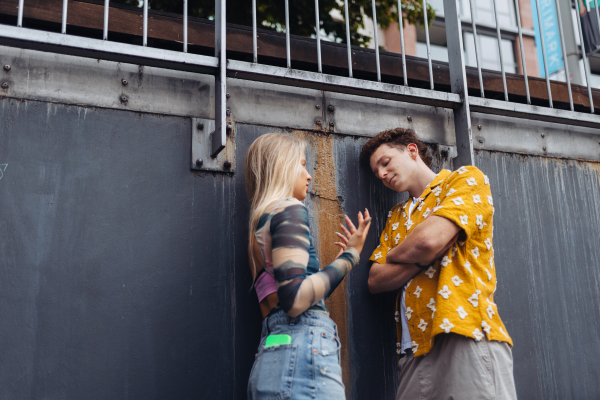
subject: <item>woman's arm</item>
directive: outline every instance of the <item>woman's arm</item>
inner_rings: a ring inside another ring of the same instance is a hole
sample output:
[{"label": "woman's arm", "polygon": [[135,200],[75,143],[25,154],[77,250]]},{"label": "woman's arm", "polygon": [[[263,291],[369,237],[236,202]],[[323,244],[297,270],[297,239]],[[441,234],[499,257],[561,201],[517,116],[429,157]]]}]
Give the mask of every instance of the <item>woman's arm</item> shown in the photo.
[{"label": "woman's arm", "polygon": [[308,212],[305,206],[298,202],[287,206],[275,214],[271,220],[272,254],[274,273],[280,305],[288,315],[294,317],[305,311],[320,300],[327,297],[339,284],[345,276],[359,260],[359,252],[354,248],[349,246],[340,256],[329,265],[317,273],[307,276],[306,272],[309,256],[310,236],[308,221]]}]

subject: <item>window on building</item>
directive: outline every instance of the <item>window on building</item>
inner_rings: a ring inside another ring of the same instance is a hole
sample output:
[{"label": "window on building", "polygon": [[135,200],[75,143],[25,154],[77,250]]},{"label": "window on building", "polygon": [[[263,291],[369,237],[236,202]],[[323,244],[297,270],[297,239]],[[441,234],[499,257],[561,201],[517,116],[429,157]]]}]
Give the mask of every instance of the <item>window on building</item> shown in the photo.
[{"label": "window on building", "polygon": [[[491,0],[470,0],[475,2],[474,7],[476,15],[475,16],[475,21],[479,24],[494,26],[496,25],[494,14],[493,1]],[[512,27],[516,27],[516,21],[513,1],[509,0],[496,0],[497,12],[498,13],[499,25],[501,28]],[[469,0],[460,0],[461,17],[471,21],[471,16]]]},{"label": "window on building", "polygon": [[[431,56],[432,60],[440,61],[444,62],[448,62],[448,52],[447,47],[433,44],[430,45]],[[427,59],[427,48],[426,43],[422,42],[417,42],[416,44],[417,56],[423,58]]]},{"label": "window on building", "polygon": [[[496,37],[481,35],[478,34],[478,47],[482,69],[496,70],[500,72],[500,58],[498,50],[498,43]],[[505,71],[509,73],[516,73],[516,64],[513,46],[513,41],[502,39],[501,41],[502,53]],[[473,35],[471,32],[464,32],[465,60],[466,65],[476,67],[477,65]]]}]

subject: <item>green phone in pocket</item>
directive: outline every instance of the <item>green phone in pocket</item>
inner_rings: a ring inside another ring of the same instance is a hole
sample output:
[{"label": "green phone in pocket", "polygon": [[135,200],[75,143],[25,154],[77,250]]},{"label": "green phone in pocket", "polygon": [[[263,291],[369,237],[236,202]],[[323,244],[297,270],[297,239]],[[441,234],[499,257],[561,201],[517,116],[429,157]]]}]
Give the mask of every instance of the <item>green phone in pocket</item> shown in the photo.
[{"label": "green phone in pocket", "polygon": [[282,335],[269,335],[266,340],[265,347],[269,347],[277,345],[289,344],[292,342],[291,337],[290,335],[284,334]]}]

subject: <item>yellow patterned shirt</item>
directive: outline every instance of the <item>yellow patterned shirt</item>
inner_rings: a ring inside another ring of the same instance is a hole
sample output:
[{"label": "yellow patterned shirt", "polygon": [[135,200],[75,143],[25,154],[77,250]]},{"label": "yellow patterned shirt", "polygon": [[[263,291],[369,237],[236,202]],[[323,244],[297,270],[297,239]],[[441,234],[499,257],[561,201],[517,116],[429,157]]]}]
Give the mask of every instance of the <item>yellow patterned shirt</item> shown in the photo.
[{"label": "yellow patterned shirt", "polygon": [[[399,203],[389,212],[386,226],[380,237],[380,244],[373,253],[370,260],[381,264],[385,263],[388,251],[400,243],[422,222],[430,215],[442,216],[452,221],[462,229],[457,242],[443,257],[427,270],[420,273],[406,285],[406,312],[414,357],[426,354],[433,348],[435,334],[444,333],[457,333],[479,341],[486,335],[489,340],[506,341],[512,346],[512,341],[498,313],[494,298],[496,279],[492,233],[494,208],[488,178],[477,167],[467,166],[452,172],[443,169],[432,181],[419,198],[409,218],[408,213],[409,202]],[[401,341],[401,326],[396,301],[396,320],[399,344]]]}]

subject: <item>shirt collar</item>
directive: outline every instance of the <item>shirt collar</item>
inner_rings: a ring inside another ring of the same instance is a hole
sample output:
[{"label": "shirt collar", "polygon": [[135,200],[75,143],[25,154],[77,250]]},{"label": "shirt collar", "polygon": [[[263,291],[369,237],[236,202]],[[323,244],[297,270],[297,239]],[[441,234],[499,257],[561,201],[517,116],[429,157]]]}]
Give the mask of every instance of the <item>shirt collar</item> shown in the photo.
[{"label": "shirt collar", "polygon": [[420,201],[424,200],[431,191],[433,189],[438,186],[449,176],[451,172],[449,170],[443,169],[438,173],[425,189],[424,191],[419,198]]}]

